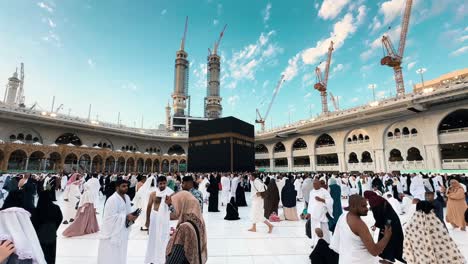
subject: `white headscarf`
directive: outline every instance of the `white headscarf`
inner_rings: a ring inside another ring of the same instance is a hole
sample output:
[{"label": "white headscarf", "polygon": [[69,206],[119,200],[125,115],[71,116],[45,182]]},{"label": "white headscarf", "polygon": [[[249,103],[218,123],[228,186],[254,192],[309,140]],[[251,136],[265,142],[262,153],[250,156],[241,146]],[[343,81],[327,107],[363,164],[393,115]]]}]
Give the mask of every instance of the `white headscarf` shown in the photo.
[{"label": "white headscarf", "polygon": [[13,242],[15,249],[15,253],[20,260],[31,259],[33,264],[47,264],[35,230],[30,219],[30,213],[23,209],[16,207],[5,209],[0,211],[0,241],[8,240]]}]

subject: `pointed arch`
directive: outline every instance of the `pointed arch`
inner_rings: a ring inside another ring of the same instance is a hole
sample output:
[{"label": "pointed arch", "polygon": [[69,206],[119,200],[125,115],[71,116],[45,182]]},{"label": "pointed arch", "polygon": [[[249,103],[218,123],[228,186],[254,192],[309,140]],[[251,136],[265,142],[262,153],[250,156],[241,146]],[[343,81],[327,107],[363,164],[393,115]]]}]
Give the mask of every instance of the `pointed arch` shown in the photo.
[{"label": "pointed arch", "polygon": [[316,139],[315,145],[317,148],[320,147],[335,146],[335,142],[334,140],[329,134],[325,133],[321,135]]},{"label": "pointed arch", "polygon": [[292,147],[293,152],[294,150],[298,150],[307,149],[307,145],[305,141],[301,138],[298,138],[293,142]]},{"label": "pointed arch", "polygon": [[176,154],[178,155],[185,154],[185,151],[182,146],[178,145],[179,144],[175,144],[171,146],[168,150],[167,154],[171,155]]},{"label": "pointed arch", "polygon": [[274,148],[273,152],[276,153],[285,152],[286,150],[284,144],[281,142],[277,142],[274,147]]},{"label": "pointed arch", "polygon": [[268,148],[263,144],[258,144],[256,145],[255,146],[255,152],[256,154],[269,153]]}]

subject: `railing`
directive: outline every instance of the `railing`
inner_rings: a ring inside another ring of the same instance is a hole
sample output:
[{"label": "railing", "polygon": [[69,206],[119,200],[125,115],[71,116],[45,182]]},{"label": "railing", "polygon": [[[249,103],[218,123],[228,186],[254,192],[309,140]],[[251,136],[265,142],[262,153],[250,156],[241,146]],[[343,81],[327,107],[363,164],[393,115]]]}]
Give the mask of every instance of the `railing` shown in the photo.
[{"label": "railing", "polygon": [[320,166],[318,167],[323,166],[336,166],[340,165],[337,163],[335,164],[317,164],[317,166]]},{"label": "railing", "polygon": [[298,165],[294,164],[293,167],[310,167],[310,164],[304,164]]},{"label": "railing", "polygon": [[449,84],[434,86],[434,90],[430,92],[416,92],[408,93],[403,96],[399,97],[392,97],[379,101],[377,106],[372,106],[367,104],[343,110],[335,111],[325,115],[325,114],[318,115],[314,118],[309,119],[305,120],[300,120],[291,124],[281,126],[273,128],[269,130],[261,131],[256,132],[257,135],[262,135],[287,129],[301,126],[306,124],[323,122],[324,121],[338,117],[344,116],[371,109],[378,109],[383,107],[392,105],[400,103],[400,102],[409,101],[439,94],[439,93],[443,93],[447,90],[443,88],[450,88],[455,89],[463,87],[466,82],[466,79],[461,81],[453,82]]},{"label": "railing", "polygon": [[336,145],[334,144],[324,144],[320,145],[316,145],[316,148],[331,147]]},{"label": "railing", "polygon": [[458,128],[454,129],[442,130],[439,131],[439,134],[452,133],[461,132],[468,131],[468,127],[463,127],[465,128]]},{"label": "railing", "polygon": [[0,102],[0,110],[10,112],[30,115],[49,120],[60,120],[83,125],[87,125],[91,127],[97,127],[108,128],[118,130],[122,132],[128,132],[151,136],[159,136],[175,138],[180,137],[188,137],[188,133],[183,131],[176,132],[154,129],[142,129],[138,128],[130,127],[124,125],[101,121],[91,120],[83,118],[76,116],[66,115],[59,113],[51,113],[33,110],[26,108],[22,108],[5,104]]},{"label": "railing", "polygon": [[468,159],[443,159],[442,162],[445,163],[464,163],[464,162],[468,163]]},{"label": "railing", "polygon": [[293,148],[293,152],[294,151],[307,150],[307,147],[303,147],[301,148]]},{"label": "railing", "polygon": [[366,140],[361,140],[353,141],[349,141],[346,143],[350,145],[354,144],[358,144],[367,143],[371,141],[368,139]]}]

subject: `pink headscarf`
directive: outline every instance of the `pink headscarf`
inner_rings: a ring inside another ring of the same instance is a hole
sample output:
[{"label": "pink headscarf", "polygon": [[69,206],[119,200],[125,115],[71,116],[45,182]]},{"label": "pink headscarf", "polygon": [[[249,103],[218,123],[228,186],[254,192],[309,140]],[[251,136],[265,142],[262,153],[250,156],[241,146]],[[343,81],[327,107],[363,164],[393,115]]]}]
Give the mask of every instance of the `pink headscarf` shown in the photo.
[{"label": "pink headscarf", "polygon": [[74,173],[67,182],[67,186],[72,184],[76,182],[77,181],[77,177],[81,175],[78,173]]}]

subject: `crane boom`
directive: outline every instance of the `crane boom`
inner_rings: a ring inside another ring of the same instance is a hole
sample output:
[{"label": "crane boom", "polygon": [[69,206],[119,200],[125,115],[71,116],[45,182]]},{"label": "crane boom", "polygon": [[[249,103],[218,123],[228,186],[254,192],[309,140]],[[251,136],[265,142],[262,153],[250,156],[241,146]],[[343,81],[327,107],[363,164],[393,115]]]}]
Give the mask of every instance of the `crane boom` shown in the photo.
[{"label": "crane boom", "polygon": [[339,111],[339,106],[337,101],[337,97],[335,97],[330,91],[330,94],[331,100],[335,109],[335,111]]},{"label": "crane boom", "polygon": [[328,51],[327,57],[327,61],[325,69],[324,83],[326,87],[327,86],[329,73],[330,66],[331,62],[331,58],[333,50],[333,41],[331,41],[330,44]]},{"label": "crane boom", "polygon": [[394,57],[396,58],[398,55],[396,53],[392,43],[389,37],[385,35],[383,36],[382,37],[382,43],[387,52],[389,56]]},{"label": "crane boom", "polygon": [[261,124],[261,131],[264,131],[265,129],[265,121],[267,118],[271,109],[273,103],[281,87],[285,80],[284,77],[286,76],[283,74],[278,82],[276,87],[273,93],[272,98],[270,102],[264,117],[262,117],[258,109],[256,109],[257,119],[256,118],[255,122]]},{"label": "crane boom", "polygon": [[227,25],[226,23],[221,33],[220,34],[218,41],[216,42],[214,47],[213,54],[217,54],[217,52],[218,48],[223,36],[227,26]]},{"label": "crane boom", "polygon": [[315,72],[317,80],[318,83],[322,83],[322,75],[321,71],[319,67],[316,67]]},{"label": "crane boom", "polygon": [[404,53],[405,46],[409,24],[411,14],[412,4],[413,0],[407,0],[406,3],[402,21],[400,36],[400,39],[398,51],[398,55],[402,58]]},{"label": "crane boom", "polygon": [[181,43],[181,45],[180,50],[184,50],[185,44],[186,36],[188,25],[188,16],[186,16],[185,27],[183,37]]}]

